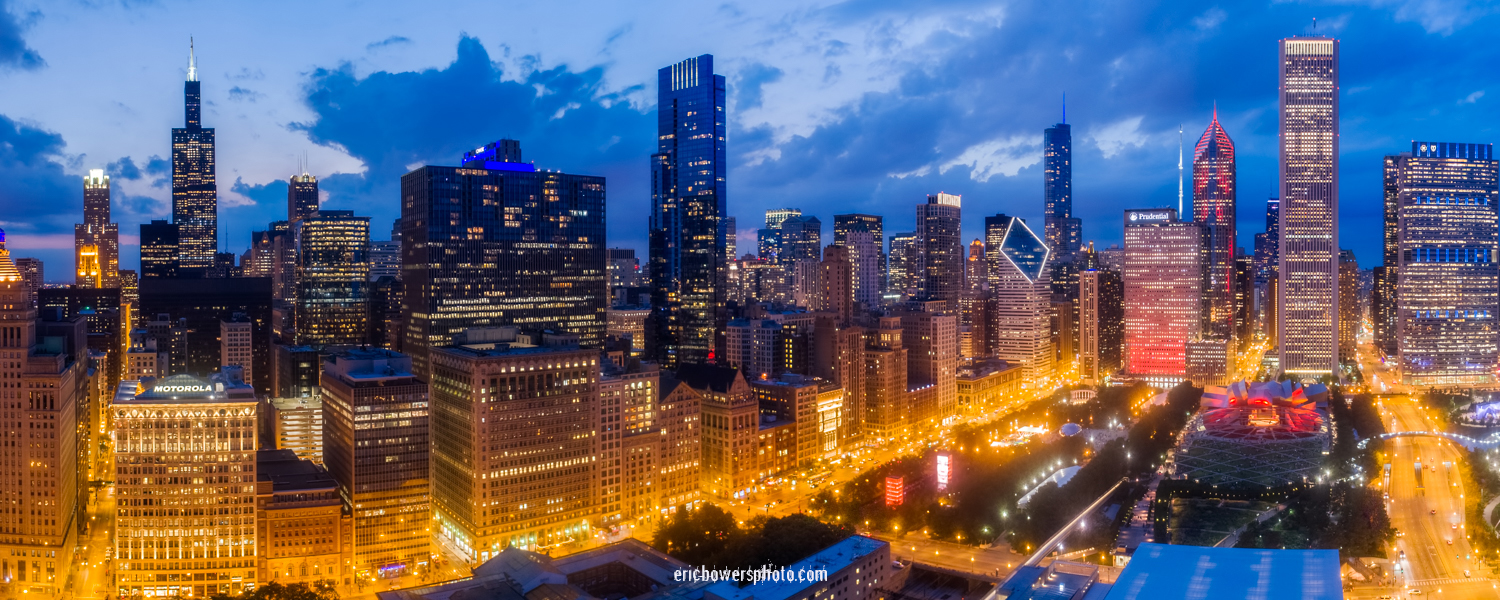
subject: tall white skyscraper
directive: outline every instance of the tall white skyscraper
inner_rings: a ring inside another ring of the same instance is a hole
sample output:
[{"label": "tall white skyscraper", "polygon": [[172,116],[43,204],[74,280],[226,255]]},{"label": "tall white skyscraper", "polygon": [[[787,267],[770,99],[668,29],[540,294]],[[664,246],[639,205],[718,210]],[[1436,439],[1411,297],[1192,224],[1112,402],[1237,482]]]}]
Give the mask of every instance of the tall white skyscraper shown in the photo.
[{"label": "tall white skyscraper", "polygon": [[1280,176],[1281,194],[1278,305],[1279,331],[1279,360],[1282,371],[1292,375],[1318,376],[1337,372],[1338,291],[1338,253],[1339,51],[1339,41],[1324,37],[1297,37],[1280,40],[1279,70],[1280,94]]}]

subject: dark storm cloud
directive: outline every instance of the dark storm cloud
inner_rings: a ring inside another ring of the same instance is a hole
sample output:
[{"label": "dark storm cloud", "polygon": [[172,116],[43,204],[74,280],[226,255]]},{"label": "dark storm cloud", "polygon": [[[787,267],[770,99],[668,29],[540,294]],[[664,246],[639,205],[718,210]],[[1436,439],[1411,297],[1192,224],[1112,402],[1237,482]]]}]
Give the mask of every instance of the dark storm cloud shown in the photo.
[{"label": "dark storm cloud", "polygon": [[66,175],[60,162],[67,159],[63,151],[65,145],[61,135],[19,122],[0,114],[0,182],[0,206],[5,207],[4,220],[13,231],[33,231],[39,233],[51,233],[64,231],[74,204],[81,205],[81,199],[74,200],[74,188],[81,186],[75,177]]},{"label": "dark storm cloud", "polygon": [[737,84],[735,110],[746,110],[762,106],[762,86],[780,80],[784,74],[782,70],[775,67],[768,66],[757,62],[746,67],[740,72]]},{"label": "dark storm cloud", "polygon": [[653,150],[654,115],[645,114],[619,95],[601,92],[602,68],[574,71],[565,66],[521,73],[518,81],[505,79],[499,65],[492,63],[480,40],[465,36],[458,41],[456,59],[445,68],[403,73],[378,72],[357,78],[351,65],[314,71],[306,89],[307,104],[317,116],[313,121],[292,124],[316,143],[338,147],[364,162],[367,171],[360,175],[338,175],[324,179],[320,186],[330,193],[329,204],[335,208],[350,208],[371,216],[377,239],[398,213],[399,177],[416,165],[457,165],[465,152],[505,136],[520,140],[524,157],[542,168],[607,177],[611,234],[618,228],[644,229],[647,201],[639,192],[645,188],[647,157]]},{"label": "dark storm cloud", "polygon": [[107,164],[105,170],[107,175],[114,179],[135,180],[140,178],[142,174],[141,170],[137,167],[132,158],[128,156]]},{"label": "dark storm cloud", "polygon": [[[12,13],[6,0],[0,0],[0,67],[11,67],[23,69],[36,69],[44,66],[45,62],[37,52],[28,46],[22,36],[24,26],[22,20]],[[33,13],[28,19],[37,18],[37,14]]]}]

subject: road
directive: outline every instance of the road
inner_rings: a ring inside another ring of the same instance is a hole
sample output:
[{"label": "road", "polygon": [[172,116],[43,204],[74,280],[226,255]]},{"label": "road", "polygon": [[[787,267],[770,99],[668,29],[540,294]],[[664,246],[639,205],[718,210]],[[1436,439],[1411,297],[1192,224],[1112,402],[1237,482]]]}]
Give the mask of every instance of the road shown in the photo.
[{"label": "road", "polygon": [[106,595],[114,595],[113,579],[109,568],[112,563],[109,557],[112,544],[111,534],[114,526],[115,502],[113,485],[97,489],[98,498],[88,512],[91,522],[91,531],[78,550],[82,562],[75,565],[71,588],[72,598],[83,600],[103,599]]},{"label": "road", "polygon": [[[1481,577],[1483,565],[1473,559],[1464,529],[1463,486],[1456,464],[1466,456],[1463,449],[1444,439],[1433,437],[1401,437],[1387,440],[1385,457],[1392,465],[1390,496],[1387,507],[1393,525],[1403,535],[1397,538],[1396,548],[1406,555],[1402,567],[1406,574],[1406,588],[1417,588],[1428,594],[1441,593],[1441,598],[1500,598],[1492,581]],[[1382,400],[1382,408],[1389,431],[1431,431],[1438,426],[1425,407],[1409,397]],[[1350,597],[1391,594],[1400,599],[1403,594],[1361,589],[1359,594]],[[1417,460],[1422,464],[1421,485],[1419,489],[1415,470]],[[1478,577],[1465,578],[1465,570]]]},{"label": "road", "polygon": [[992,548],[970,546],[962,544],[927,539],[919,534],[903,537],[881,532],[868,532],[864,535],[890,542],[892,557],[896,559],[937,566],[958,571],[982,574],[997,577],[1006,577],[1026,560],[1026,556],[1011,553],[1004,542]]}]

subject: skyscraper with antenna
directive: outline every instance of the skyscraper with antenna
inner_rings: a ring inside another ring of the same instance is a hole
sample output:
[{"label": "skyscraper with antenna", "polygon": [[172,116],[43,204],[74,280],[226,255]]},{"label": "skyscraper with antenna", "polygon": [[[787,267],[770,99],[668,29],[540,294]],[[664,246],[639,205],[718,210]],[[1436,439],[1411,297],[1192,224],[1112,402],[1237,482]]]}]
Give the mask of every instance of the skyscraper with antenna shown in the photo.
[{"label": "skyscraper with antenna", "polygon": [[1081,247],[1081,221],[1072,215],[1072,175],[1071,130],[1066,121],[1065,95],[1062,121],[1044,131],[1044,234],[1047,246],[1053,251],[1054,262],[1070,262],[1072,257]]},{"label": "skyscraper with antenna", "polygon": [[190,59],[184,88],[185,108],[185,127],[172,129],[172,198],[173,222],[178,225],[180,234],[179,247],[181,268],[189,269],[206,269],[213,266],[217,244],[217,194],[215,160],[215,129],[202,127],[201,106],[201,91],[194,46],[190,38]]}]

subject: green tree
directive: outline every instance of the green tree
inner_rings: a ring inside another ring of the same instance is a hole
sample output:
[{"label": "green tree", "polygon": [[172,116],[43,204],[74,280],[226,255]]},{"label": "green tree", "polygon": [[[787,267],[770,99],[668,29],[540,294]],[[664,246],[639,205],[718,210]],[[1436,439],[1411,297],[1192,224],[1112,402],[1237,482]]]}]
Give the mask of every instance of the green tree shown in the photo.
[{"label": "green tree", "polygon": [[742,534],[733,516],[714,504],[707,504],[698,509],[677,511],[658,530],[651,543],[654,548],[690,564],[701,565],[714,556],[722,553],[732,540]]},{"label": "green tree", "polygon": [[270,582],[255,589],[238,595],[227,595],[217,594],[212,596],[212,600],[339,600],[332,581],[322,580],[311,584],[303,582],[284,584],[274,581]]}]

